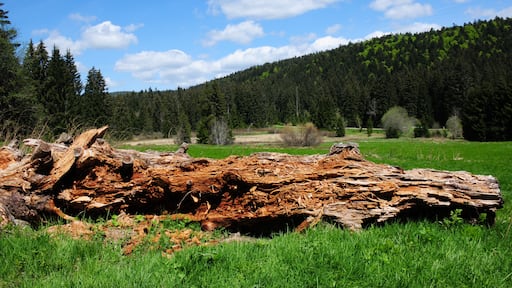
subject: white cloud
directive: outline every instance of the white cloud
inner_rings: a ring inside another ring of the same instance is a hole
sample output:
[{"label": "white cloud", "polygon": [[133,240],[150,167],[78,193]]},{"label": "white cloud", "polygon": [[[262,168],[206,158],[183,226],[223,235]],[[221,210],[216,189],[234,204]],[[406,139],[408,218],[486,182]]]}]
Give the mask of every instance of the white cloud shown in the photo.
[{"label": "white cloud", "polygon": [[48,34],[48,36],[44,41],[48,49],[51,49],[54,45],[61,50],[64,51],[70,50],[74,55],[79,55],[86,49],[92,48],[97,49],[113,49],[124,48],[132,44],[136,44],[138,41],[137,37],[132,33],[128,33],[127,29],[124,29],[119,26],[112,24],[109,20],[96,25],[86,27],[83,31],[80,39],[74,40],[68,37],[61,35],[59,31],[55,30],[50,31],[43,29],[36,32],[41,35]]},{"label": "white cloud", "polygon": [[210,12],[216,13],[220,10],[226,17],[231,19],[236,18],[267,19],[279,19],[291,17],[303,14],[309,11],[324,8],[331,4],[340,1],[338,0],[257,0],[209,0],[208,3]]},{"label": "white cloud", "polygon": [[333,49],[338,47],[341,45],[345,45],[349,43],[349,40],[341,37],[337,37],[327,36],[315,40],[310,46],[309,48],[311,52],[309,53],[311,53],[319,51],[323,51]]},{"label": "white cloud", "polygon": [[86,28],[82,34],[82,38],[81,40],[84,44],[85,47],[98,48],[123,48],[128,46],[131,44],[136,44],[138,40],[134,34],[125,32],[121,27],[113,24],[109,21],[105,21],[97,25]]},{"label": "white cloud", "polygon": [[478,7],[474,8],[470,8],[465,11],[465,13],[476,19],[488,18],[492,18],[497,16],[505,18],[510,17],[512,17],[512,6],[505,8],[501,10],[490,9],[486,9]]},{"label": "white cloud", "polygon": [[138,29],[143,27],[145,25],[141,23],[138,24],[131,24],[127,26],[124,27],[124,29],[125,31],[130,33],[136,31]]},{"label": "white cloud", "polygon": [[70,50],[73,55],[78,55],[82,52],[84,47],[80,41],[74,41],[73,39],[63,36],[59,32],[55,30],[43,32],[41,29],[40,33],[48,34],[47,38],[43,41],[45,44],[48,51],[52,50],[54,46],[58,48],[62,52]]},{"label": "white cloud", "polygon": [[68,16],[71,20],[72,20],[80,22],[84,22],[87,23],[95,21],[97,19],[96,16],[85,16],[78,13],[73,13]]},{"label": "white cloud", "polygon": [[155,77],[164,70],[174,70],[190,64],[192,60],[190,56],[184,52],[179,50],[169,50],[167,51],[144,51],[134,54],[125,55],[122,59],[117,61],[115,65],[115,70],[125,72],[130,72],[137,78],[145,80],[149,80]]},{"label": "white cloud", "polygon": [[374,0],[370,5],[371,8],[380,11],[384,11],[394,6],[406,5],[411,3],[413,1],[409,0]]},{"label": "white cloud", "polygon": [[371,33],[367,35],[362,39],[355,39],[351,42],[357,42],[371,39],[393,34],[400,33],[418,33],[430,31],[431,29],[438,30],[442,28],[442,26],[437,24],[431,23],[424,23],[416,22],[409,25],[397,27],[392,31],[386,32],[378,30]]},{"label": "white cloud", "polygon": [[385,16],[388,18],[393,19],[416,18],[424,16],[432,15],[432,7],[427,4],[413,3],[410,4],[402,5],[392,7],[385,12]]},{"label": "white cloud", "polygon": [[498,10],[497,16],[504,18],[511,17],[512,17],[512,6],[511,6],[509,7],[508,7],[499,11]]},{"label": "white cloud", "polygon": [[118,83],[110,78],[111,77],[104,77],[105,83],[107,87],[107,89],[113,88],[114,87],[119,86],[119,83]]},{"label": "white cloud", "polygon": [[253,39],[257,37],[261,37],[264,35],[263,28],[258,24],[253,21],[245,21],[235,25],[230,24],[226,26],[224,30],[213,30],[208,33],[208,39],[204,41],[204,45],[208,46],[212,46],[221,41],[230,41],[241,44],[245,44],[250,43]]},{"label": "white cloud", "polygon": [[412,0],[375,0],[369,5],[372,9],[383,12],[386,18],[395,19],[415,18],[432,15],[433,11],[432,6],[428,4],[423,4],[415,2]]},{"label": "white cloud", "polygon": [[441,30],[442,26],[437,24],[431,23],[425,23],[415,22],[413,24],[399,28],[394,31],[394,33],[408,33],[406,32],[415,33],[427,32],[432,29],[437,30]]},{"label": "white cloud", "polygon": [[326,29],[326,34],[328,35],[332,35],[337,33],[342,29],[342,25],[340,24],[335,24],[331,26]]},{"label": "white cloud", "polygon": [[224,76],[250,67],[256,65],[294,57],[335,48],[341,45],[349,42],[347,39],[328,36],[320,38],[310,39],[310,35],[304,38],[306,42],[300,42],[296,40],[290,44],[278,47],[268,46],[263,46],[244,49],[239,49],[224,57],[215,60],[199,59],[193,59],[193,57],[180,50],[158,51],[146,51],[134,54],[128,54],[116,62],[115,69],[117,71],[130,73],[133,77],[152,84],[157,83],[182,87],[186,87],[204,82],[211,79]]},{"label": "white cloud", "polygon": [[[359,40],[359,41],[372,39],[375,38],[381,37],[386,35],[393,34],[390,32],[386,32],[378,30],[367,35],[362,39]],[[358,41],[353,41],[356,42]]]}]

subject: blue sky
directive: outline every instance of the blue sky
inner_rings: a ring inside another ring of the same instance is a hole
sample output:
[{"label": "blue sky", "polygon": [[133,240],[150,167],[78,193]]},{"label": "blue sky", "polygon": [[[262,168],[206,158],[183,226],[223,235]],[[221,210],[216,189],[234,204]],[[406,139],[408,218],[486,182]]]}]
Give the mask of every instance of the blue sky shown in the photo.
[{"label": "blue sky", "polygon": [[512,1],[443,0],[431,1],[409,0],[375,0],[371,1],[345,0],[152,0],[145,1],[80,0],[4,0],[3,9],[8,10],[10,20],[19,33],[18,41],[26,45],[31,38],[35,43],[43,40],[50,50],[55,44],[63,53],[70,48],[82,77],[93,67],[100,69],[107,82],[109,91],[137,91],[149,88],[162,90],[188,87],[256,65],[330,49],[352,42],[363,40],[389,33],[420,32],[447,26],[459,25],[479,19],[490,19],[496,17],[512,17]]}]

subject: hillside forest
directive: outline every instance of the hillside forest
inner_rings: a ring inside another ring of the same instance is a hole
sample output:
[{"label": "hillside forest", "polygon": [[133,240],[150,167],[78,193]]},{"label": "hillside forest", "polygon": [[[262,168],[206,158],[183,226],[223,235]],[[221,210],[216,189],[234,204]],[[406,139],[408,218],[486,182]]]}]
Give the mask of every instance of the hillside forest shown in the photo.
[{"label": "hillside forest", "polygon": [[16,137],[22,137],[36,133],[38,137],[51,139],[64,132],[109,124],[112,137],[127,139],[135,135],[157,133],[166,137],[180,135],[186,140],[194,130],[200,138],[219,125],[230,128],[266,127],[277,124],[313,122],[320,129],[335,130],[341,118],[349,127],[380,127],[383,114],[395,105],[405,108],[408,114],[417,119],[416,125],[426,128],[441,128],[452,115],[461,118],[464,139],[478,141],[503,141],[512,139],[512,19],[498,18],[414,34],[395,34],[342,46],[331,50],[257,66],[192,87],[166,91],[151,89],[140,91],[109,93],[100,70],[92,67],[87,74],[86,83],[82,83],[72,53],[31,41],[23,46],[19,44],[15,27],[0,2],[0,141]]}]

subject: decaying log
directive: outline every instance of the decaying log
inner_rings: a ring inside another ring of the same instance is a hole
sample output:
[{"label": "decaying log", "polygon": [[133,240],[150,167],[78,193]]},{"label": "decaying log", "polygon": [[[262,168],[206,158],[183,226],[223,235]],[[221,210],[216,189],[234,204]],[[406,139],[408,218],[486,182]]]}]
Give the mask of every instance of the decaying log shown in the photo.
[{"label": "decaying log", "polygon": [[69,147],[63,145],[31,140],[24,142],[33,146],[33,153],[14,161],[6,149],[0,151],[0,222],[5,223],[16,217],[35,223],[46,213],[52,213],[68,219],[80,214],[92,216],[117,213],[169,213],[200,222],[206,231],[220,226],[232,229],[263,233],[278,230],[280,225],[290,225],[300,230],[323,220],[333,221],[351,229],[359,229],[368,224],[412,217],[442,217],[457,209],[461,209],[463,218],[478,218],[481,213],[486,213],[488,223],[493,224],[496,209],[501,208],[503,201],[497,180],[493,176],[474,175],[470,173],[424,169],[403,170],[397,167],[370,162],[363,158],[356,143],[335,144],[327,155],[298,156],[276,153],[256,153],[248,157],[233,156],[219,160],[190,157],[186,152],[188,147],[185,143],[174,153],[154,153],[115,149],[102,139],[107,127],[87,131],[76,138]]}]

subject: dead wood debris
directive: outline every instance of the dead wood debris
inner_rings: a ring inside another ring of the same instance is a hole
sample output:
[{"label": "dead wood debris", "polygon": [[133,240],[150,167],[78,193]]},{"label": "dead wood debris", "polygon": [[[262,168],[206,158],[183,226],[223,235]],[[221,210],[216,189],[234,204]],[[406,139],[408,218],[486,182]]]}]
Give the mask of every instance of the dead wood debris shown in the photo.
[{"label": "dead wood debris", "polygon": [[478,219],[481,213],[486,214],[488,224],[493,224],[496,210],[502,207],[503,201],[498,182],[493,176],[474,175],[463,171],[443,171],[428,169],[416,169],[405,171],[397,167],[370,162],[363,158],[356,143],[335,144],[327,155],[296,156],[277,153],[258,153],[245,157],[233,156],[219,160],[190,157],[186,152],[188,146],[184,143],[177,152],[162,153],[115,149],[102,139],[108,127],[88,130],[72,140],[68,139],[58,144],[30,138],[24,141],[25,145],[32,148],[32,153],[24,155],[13,145],[0,148],[0,225],[12,223],[14,219],[22,219],[33,224],[39,223],[43,215],[54,214],[74,222],[77,215],[100,216],[124,213],[131,215],[168,213],[174,217],[200,222],[204,230],[212,230],[218,227],[260,234],[292,227],[302,230],[323,220],[332,221],[350,229],[360,229],[369,224],[416,217],[444,217],[457,208],[462,210],[462,217]]}]

